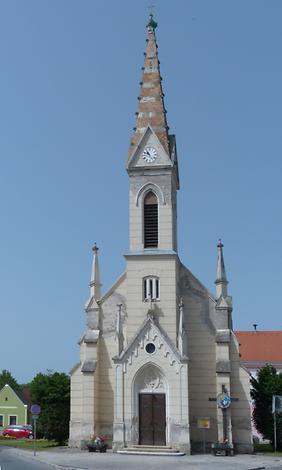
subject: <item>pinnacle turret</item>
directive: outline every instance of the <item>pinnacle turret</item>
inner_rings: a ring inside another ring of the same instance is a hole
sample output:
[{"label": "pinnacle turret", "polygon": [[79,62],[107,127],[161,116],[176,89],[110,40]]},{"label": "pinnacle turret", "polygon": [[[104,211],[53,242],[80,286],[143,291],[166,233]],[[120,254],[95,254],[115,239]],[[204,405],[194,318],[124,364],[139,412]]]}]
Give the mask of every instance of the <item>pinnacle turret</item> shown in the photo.
[{"label": "pinnacle turret", "polygon": [[137,117],[135,131],[130,143],[129,156],[130,157],[134,148],[138,143],[149,124],[156,134],[167,152],[170,153],[169,144],[168,127],[166,117],[166,112],[164,102],[164,95],[162,90],[160,70],[158,56],[158,47],[156,41],[155,31],[157,24],[153,19],[153,15],[150,14],[147,26],[147,43],[144,55],[144,61],[142,81],[140,83],[141,87],[140,94],[138,98],[139,102],[138,109],[136,113]]},{"label": "pinnacle turret", "polygon": [[228,283],[225,268],[223,253],[223,245],[221,240],[220,238],[217,246],[218,250],[217,267],[217,275],[215,283],[216,285],[216,297],[217,299],[221,297],[226,298],[228,294],[227,291],[227,287]]},{"label": "pinnacle turret", "polygon": [[95,243],[92,249],[93,253],[93,257],[91,274],[90,287],[90,296],[95,298],[95,300],[99,300],[101,296],[101,289],[100,274],[98,256],[98,251],[99,249]]}]

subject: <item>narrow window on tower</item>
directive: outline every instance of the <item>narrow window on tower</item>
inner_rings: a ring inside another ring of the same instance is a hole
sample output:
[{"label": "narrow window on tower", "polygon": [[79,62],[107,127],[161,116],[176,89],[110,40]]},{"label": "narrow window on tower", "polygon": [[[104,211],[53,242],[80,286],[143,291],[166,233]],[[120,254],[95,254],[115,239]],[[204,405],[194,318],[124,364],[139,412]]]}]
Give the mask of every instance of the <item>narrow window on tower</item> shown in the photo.
[{"label": "narrow window on tower", "polygon": [[144,200],[144,248],[158,248],[158,201],[156,196],[151,190],[146,196]]},{"label": "narrow window on tower", "polygon": [[159,291],[159,278],[155,277],[145,277],[147,278],[143,278],[143,300],[146,301],[151,301],[160,300]]}]

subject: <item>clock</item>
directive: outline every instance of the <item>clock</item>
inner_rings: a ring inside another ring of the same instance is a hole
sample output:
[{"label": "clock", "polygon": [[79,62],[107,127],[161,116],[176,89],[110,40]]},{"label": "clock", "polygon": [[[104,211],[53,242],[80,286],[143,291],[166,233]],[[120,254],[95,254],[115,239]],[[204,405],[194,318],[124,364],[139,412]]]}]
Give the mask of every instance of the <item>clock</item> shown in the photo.
[{"label": "clock", "polygon": [[148,146],[147,148],[146,146],[142,153],[142,156],[146,163],[151,163],[156,159],[157,155],[157,151],[154,147]]}]

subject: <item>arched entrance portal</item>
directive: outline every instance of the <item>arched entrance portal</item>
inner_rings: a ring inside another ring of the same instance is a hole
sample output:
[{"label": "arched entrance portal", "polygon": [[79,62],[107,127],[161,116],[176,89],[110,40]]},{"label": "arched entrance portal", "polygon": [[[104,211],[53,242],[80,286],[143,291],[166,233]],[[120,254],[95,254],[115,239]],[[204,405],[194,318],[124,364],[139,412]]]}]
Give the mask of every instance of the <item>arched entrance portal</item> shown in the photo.
[{"label": "arched entrance portal", "polygon": [[149,363],[142,367],[136,377],[134,387],[135,402],[138,414],[138,443],[141,445],[155,445],[162,446],[166,445],[167,439],[166,421],[167,411],[167,385],[163,373],[155,364]]}]

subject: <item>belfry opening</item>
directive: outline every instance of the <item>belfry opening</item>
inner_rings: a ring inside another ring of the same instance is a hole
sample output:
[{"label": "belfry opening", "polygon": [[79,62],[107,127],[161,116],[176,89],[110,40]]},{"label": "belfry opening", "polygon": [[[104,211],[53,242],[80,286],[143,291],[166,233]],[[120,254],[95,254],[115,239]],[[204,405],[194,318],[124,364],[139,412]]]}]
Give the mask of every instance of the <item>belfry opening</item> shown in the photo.
[{"label": "belfry opening", "polygon": [[156,195],[151,191],[147,193],[144,199],[144,248],[158,248],[158,200]]}]

